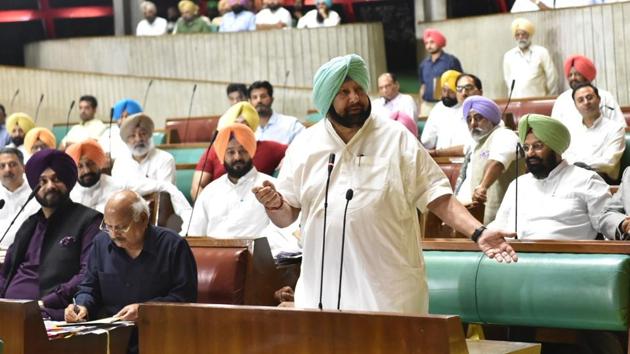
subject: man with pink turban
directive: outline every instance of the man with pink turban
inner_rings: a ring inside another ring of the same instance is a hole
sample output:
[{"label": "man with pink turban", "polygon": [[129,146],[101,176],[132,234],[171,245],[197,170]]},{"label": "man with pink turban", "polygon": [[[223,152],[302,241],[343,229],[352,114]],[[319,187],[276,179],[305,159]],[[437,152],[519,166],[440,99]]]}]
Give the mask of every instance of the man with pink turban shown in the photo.
[{"label": "man with pink turban", "polygon": [[[595,80],[597,73],[594,63],[587,57],[580,55],[571,55],[564,61],[564,74],[568,81],[570,88],[558,96],[554,104],[551,116],[559,120],[571,131],[571,136],[575,135],[576,131],[579,127],[582,121],[582,117],[572,97],[572,93],[574,89],[581,85],[590,84]],[[600,111],[603,118],[610,119],[617,122],[625,127],[626,123],[624,116],[617,101],[611,93],[598,87],[600,102]]]},{"label": "man with pink turban", "polygon": [[107,200],[116,192],[123,189],[117,185],[111,176],[100,173],[107,163],[107,159],[105,154],[99,143],[94,140],[87,140],[83,142],[71,145],[65,152],[73,159],[77,166],[78,172],[78,185],[70,192],[70,198],[74,201],[103,213]]},{"label": "man with pink turban", "polygon": [[254,13],[248,10],[248,0],[228,0],[231,10],[222,16],[222,21],[218,32],[235,32],[252,31],[256,30],[256,24],[255,22],[256,18]]},{"label": "man with pink turban", "polygon": [[495,102],[482,96],[470,96],[463,102],[463,118],[467,123],[473,140],[472,144],[466,147],[466,158],[456,185],[455,191],[459,200],[465,204],[485,204],[484,224],[490,223],[494,218],[509,184],[515,178],[514,166],[518,136],[512,131],[501,125],[501,111]]},{"label": "man with pink turban", "polygon": [[420,109],[420,115],[427,117],[433,107],[440,99],[440,92],[441,88],[439,84],[440,78],[443,73],[449,70],[454,70],[459,72],[463,72],[459,59],[453,55],[446,53],[443,49],[446,45],[446,38],[439,30],[432,28],[427,28],[423,34],[423,39],[426,51],[430,55],[422,61],[419,66],[419,75],[420,89],[419,93]]}]

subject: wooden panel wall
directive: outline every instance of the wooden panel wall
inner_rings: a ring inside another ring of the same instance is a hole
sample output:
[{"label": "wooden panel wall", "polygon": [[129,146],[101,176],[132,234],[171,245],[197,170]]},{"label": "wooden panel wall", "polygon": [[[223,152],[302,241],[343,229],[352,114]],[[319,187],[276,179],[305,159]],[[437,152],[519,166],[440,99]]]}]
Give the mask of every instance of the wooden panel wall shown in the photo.
[{"label": "wooden panel wall", "polygon": [[[328,28],[299,30],[295,29],[251,32],[199,34],[152,37],[99,37],[45,41],[30,44],[25,47],[26,66],[34,68],[70,70],[75,71],[185,79],[251,83],[256,80],[268,80],[273,84],[297,87],[311,87],[313,74],[324,63],[333,57],[353,53],[361,55],[367,62],[372,79],[386,70],[383,29],[381,23],[361,23]],[[375,78],[371,90],[376,91]]]},{"label": "wooden panel wall", "polygon": [[502,62],[504,53],[515,46],[510,27],[513,20],[518,17],[529,18],[536,26],[536,32],[533,38],[533,43],[546,47],[550,53],[560,76],[558,84],[559,93],[569,88],[563,73],[563,60],[571,54],[582,54],[592,59],[597,66],[598,74],[594,84],[615,94],[621,105],[630,105],[630,26],[626,25],[630,18],[630,3],[621,3],[547,11],[474,17],[419,24],[417,30],[418,44],[422,46],[421,38],[424,28],[433,27],[442,30],[448,40],[445,50],[456,55],[461,61],[465,71],[478,75],[482,81],[485,95],[494,98],[502,98],[507,96],[507,88],[503,79]]},{"label": "wooden panel wall", "polygon": [[[70,72],[49,70],[26,69],[13,67],[0,66],[0,103],[5,105],[7,112],[23,111],[34,117],[37,104],[42,93],[44,98],[40,111],[38,125],[51,128],[52,123],[65,121],[69,106],[72,100],[77,100],[76,104],[71,116],[71,121],[78,121],[78,98],[84,94],[93,94],[99,100],[98,115],[104,122],[109,120],[110,107],[117,101],[123,98],[132,98],[141,103],[150,78]],[[156,128],[164,128],[165,118],[172,117],[186,117],[194,84],[198,84],[192,110],[192,116],[221,115],[228,107],[224,83],[201,81],[162,79],[155,78],[150,89],[145,110],[155,121]],[[307,89],[277,87],[274,91],[275,100],[273,106],[275,110],[301,118],[305,116],[308,108],[313,107],[311,103],[311,90]],[[11,99],[18,88],[19,93],[15,100],[13,110],[10,106]]]}]

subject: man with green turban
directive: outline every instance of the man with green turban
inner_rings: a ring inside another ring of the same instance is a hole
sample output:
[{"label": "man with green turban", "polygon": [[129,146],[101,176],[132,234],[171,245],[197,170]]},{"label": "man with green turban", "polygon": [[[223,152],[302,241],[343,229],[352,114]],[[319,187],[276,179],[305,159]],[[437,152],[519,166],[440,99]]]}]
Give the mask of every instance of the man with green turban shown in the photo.
[{"label": "man with green turban", "polygon": [[[569,131],[560,121],[550,117],[529,113],[520,119],[518,128],[519,138],[524,151],[528,173],[519,177],[510,184],[499,209],[495,220],[490,226],[516,230],[519,239],[530,239],[574,240],[595,239],[599,229],[599,216],[606,202],[610,198],[609,187],[599,175],[593,171],[569,164],[561,157],[569,146],[571,139]],[[518,189],[518,198],[515,197]]]},{"label": "man with green turban", "polygon": [[[278,226],[287,227],[300,216],[303,246],[302,272],[295,291],[296,307],[395,312],[409,314],[428,314],[428,292],[419,242],[420,231],[417,209],[432,211],[460,232],[473,236],[487,256],[508,262],[517,260],[515,252],[503,239],[510,234],[483,228],[452,195],[449,181],[414,136],[401,125],[389,119],[372,116],[368,94],[369,78],[364,60],[355,54],[332,59],[318,70],[314,78],[313,100],[319,112],[327,117],[297,136],[289,147],[277,182],[278,189],[269,180],[253,190],[272,221]],[[327,184],[327,170],[330,180]]]}]

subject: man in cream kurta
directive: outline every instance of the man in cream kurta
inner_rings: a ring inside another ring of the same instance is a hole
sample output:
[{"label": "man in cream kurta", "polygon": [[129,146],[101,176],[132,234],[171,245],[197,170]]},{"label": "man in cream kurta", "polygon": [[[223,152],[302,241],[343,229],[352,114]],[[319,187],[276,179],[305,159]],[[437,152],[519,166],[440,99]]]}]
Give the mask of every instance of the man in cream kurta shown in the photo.
[{"label": "man in cream kurta", "polygon": [[[271,220],[279,226],[291,224],[301,214],[303,253],[302,271],[295,292],[295,307],[316,308],[319,301],[325,190],[328,160],[331,153],[336,156],[330,179],[324,259],[322,308],[327,309],[336,308],[341,262],[341,247],[345,198],[349,189],[353,189],[353,197],[348,204],[340,308],[346,310],[382,311],[425,315],[428,311],[428,292],[419,238],[418,208],[425,212],[429,208],[458,229],[470,234],[481,226],[452,195],[448,180],[415,138],[398,123],[369,116],[369,99],[366,92],[369,80],[365,63],[355,54],[333,59],[319,69],[315,76],[313,94],[316,108],[329,116],[302,133],[289,147],[279,177],[277,192],[271,181],[253,190],[257,198],[264,205]],[[516,256],[503,239],[507,234],[489,229],[481,232],[480,248],[487,239],[495,244],[489,248],[502,249],[490,253],[507,261],[516,260]]]}]

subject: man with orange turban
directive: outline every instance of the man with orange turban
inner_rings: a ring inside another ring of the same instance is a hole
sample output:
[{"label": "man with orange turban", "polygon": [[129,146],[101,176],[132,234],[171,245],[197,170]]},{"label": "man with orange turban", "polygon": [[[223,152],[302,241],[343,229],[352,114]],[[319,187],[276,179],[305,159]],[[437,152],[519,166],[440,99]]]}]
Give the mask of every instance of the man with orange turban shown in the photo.
[{"label": "man with orange turban", "polygon": [[105,166],[107,161],[105,153],[97,141],[89,139],[72,145],[65,151],[74,161],[77,165],[78,173],[78,184],[70,193],[70,197],[74,202],[79,203],[103,213],[107,201],[111,195],[122,189],[115,182],[111,176],[101,173],[101,169]]},{"label": "man with orange turban", "polygon": [[531,39],[533,37],[535,30],[533,23],[527,19],[523,18],[516,18],[511,24],[512,35],[517,45],[505,53],[503,60],[504,79],[507,87],[507,95],[512,91],[512,98],[519,98],[553,96],[557,94],[558,80],[556,69],[549,53],[547,49],[541,46],[533,45]]},{"label": "man with orange turban", "polygon": [[[579,127],[582,121],[582,117],[576,106],[572,97],[572,93],[574,89],[581,85],[590,84],[595,80],[597,72],[595,65],[589,58],[581,55],[571,55],[564,61],[564,74],[568,81],[570,88],[558,96],[554,104],[551,116],[561,121],[571,132],[572,136],[576,134],[576,127]],[[600,99],[600,110],[602,118],[612,119],[626,127],[625,119],[619,105],[613,95],[609,92],[598,87],[598,91]]]},{"label": "man with orange turban", "polygon": [[41,127],[31,129],[25,136],[24,139],[24,147],[27,154],[24,159],[27,160],[29,156],[41,150],[46,149],[56,149],[56,139],[53,133],[49,129]]},{"label": "man with orange turban", "polygon": [[455,56],[442,51],[446,44],[446,38],[439,30],[432,28],[428,28],[424,31],[423,38],[425,48],[429,56],[422,61],[419,66],[419,75],[420,89],[419,93],[420,107],[420,115],[427,116],[433,107],[440,99],[439,91],[441,88],[439,84],[440,78],[443,73],[449,70],[463,71],[459,60]]}]

